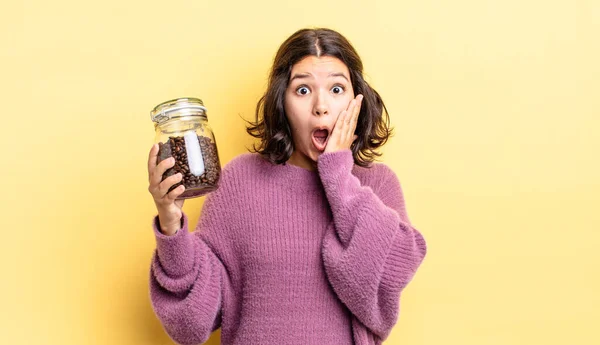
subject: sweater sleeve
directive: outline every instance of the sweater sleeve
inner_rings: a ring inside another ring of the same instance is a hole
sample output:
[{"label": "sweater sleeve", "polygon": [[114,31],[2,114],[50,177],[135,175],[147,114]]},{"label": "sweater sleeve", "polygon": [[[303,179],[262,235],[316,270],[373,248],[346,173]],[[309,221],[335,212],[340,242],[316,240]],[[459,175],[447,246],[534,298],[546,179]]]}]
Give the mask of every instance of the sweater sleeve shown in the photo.
[{"label": "sweater sleeve", "polygon": [[211,193],[205,201],[196,232],[188,232],[188,216],[183,213],[183,227],[170,237],[160,232],[158,216],[154,218],[153,227],[157,245],[152,260],[150,272],[150,296],[153,309],[168,335],[179,344],[203,344],[221,324],[223,297],[232,288],[224,265],[200,233],[223,231],[223,227],[212,197]]},{"label": "sweater sleeve", "polygon": [[399,181],[393,171],[383,164],[374,172],[381,181],[375,191],[371,187],[361,185],[360,180],[351,173],[353,165],[352,153],[350,149],[322,154],[318,161],[318,170],[333,216],[333,223],[329,227],[324,237],[322,248],[322,256],[327,277],[337,295],[355,317],[362,324],[381,341],[387,338],[398,318],[400,293],[412,279],[426,254],[426,242],[420,233],[411,225],[406,212],[403,195]]}]

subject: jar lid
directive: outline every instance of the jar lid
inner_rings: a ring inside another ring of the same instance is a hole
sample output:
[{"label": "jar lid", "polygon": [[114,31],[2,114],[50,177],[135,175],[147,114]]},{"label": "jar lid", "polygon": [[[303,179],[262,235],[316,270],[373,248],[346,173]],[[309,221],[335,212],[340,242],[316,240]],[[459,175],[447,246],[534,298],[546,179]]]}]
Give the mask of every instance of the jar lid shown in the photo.
[{"label": "jar lid", "polygon": [[150,113],[152,121],[158,123],[164,122],[174,117],[185,116],[201,116],[206,118],[206,109],[201,99],[190,97],[184,97],[171,100],[162,103],[156,106]]}]

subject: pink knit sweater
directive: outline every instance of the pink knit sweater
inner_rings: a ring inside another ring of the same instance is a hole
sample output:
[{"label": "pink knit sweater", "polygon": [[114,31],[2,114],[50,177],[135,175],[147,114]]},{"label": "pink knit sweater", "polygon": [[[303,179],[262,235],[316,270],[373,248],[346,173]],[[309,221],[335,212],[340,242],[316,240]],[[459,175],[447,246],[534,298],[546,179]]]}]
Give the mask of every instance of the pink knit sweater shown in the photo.
[{"label": "pink knit sweater", "polygon": [[199,344],[205,342],[213,331],[221,327],[221,344],[302,345],[367,345],[382,344],[398,319],[400,294],[414,276],[426,253],[426,242],[409,221],[399,180],[391,169],[382,163],[374,163],[370,169],[355,165],[350,150],[322,153],[318,160],[318,170],[313,172],[290,164],[274,165],[255,153],[245,153],[235,158],[223,168],[219,189],[207,196],[195,232],[188,232],[188,219],[184,212],[182,228],[173,236],[166,236],[159,231],[158,215],[152,220],[157,246],[152,260],[150,274],[150,294],[153,310],[172,339],[181,344]]}]

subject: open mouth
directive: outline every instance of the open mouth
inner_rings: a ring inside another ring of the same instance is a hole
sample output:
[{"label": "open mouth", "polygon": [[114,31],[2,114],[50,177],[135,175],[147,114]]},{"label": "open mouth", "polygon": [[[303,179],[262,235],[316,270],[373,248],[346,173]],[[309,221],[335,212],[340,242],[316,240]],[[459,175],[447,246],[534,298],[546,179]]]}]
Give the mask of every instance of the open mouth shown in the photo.
[{"label": "open mouth", "polygon": [[321,128],[314,130],[312,134],[312,140],[313,144],[318,151],[324,151],[326,147],[328,138],[329,136],[329,130],[325,128]]}]

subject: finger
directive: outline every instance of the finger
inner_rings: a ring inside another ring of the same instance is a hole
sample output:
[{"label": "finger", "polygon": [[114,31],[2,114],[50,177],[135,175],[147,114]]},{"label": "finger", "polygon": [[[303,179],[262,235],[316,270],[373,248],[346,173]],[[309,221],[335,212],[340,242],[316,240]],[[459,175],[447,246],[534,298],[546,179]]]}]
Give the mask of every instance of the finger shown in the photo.
[{"label": "finger", "polygon": [[158,193],[158,197],[163,199],[173,185],[179,183],[182,179],[182,175],[181,173],[177,173],[167,178],[159,184]]},{"label": "finger", "polygon": [[356,106],[356,99],[353,99],[350,103],[350,104],[347,110],[347,115],[345,119],[344,119],[346,124],[350,123],[350,121],[355,110]]},{"label": "finger", "polygon": [[350,103],[342,123],[342,127],[340,129],[340,141],[345,144],[348,143],[353,133],[350,133],[352,116],[354,112],[356,105],[356,101],[354,98]]},{"label": "finger", "polygon": [[345,114],[345,110],[338,115],[338,116],[329,136],[328,140],[327,138],[327,143],[325,151],[329,151],[332,148],[336,146],[339,141],[340,134],[341,120]]},{"label": "finger", "polygon": [[166,195],[165,195],[164,199],[170,203],[170,202],[174,202],[176,198],[180,196],[185,190],[185,186],[183,185],[181,185],[174,189]]},{"label": "finger", "polygon": [[167,170],[175,165],[175,159],[172,157],[168,157],[170,158],[165,159],[158,164],[154,169],[151,178],[151,185],[157,186],[161,183],[163,175]]},{"label": "finger", "polygon": [[351,128],[350,133],[353,134],[355,132],[359,115],[361,110],[362,104],[363,99],[364,99],[363,95],[358,95],[357,98],[357,105],[355,108],[351,122]]},{"label": "finger", "polygon": [[343,118],[345,114],[346,110],[343,110],[343,111],[339,113],[337,117],[333,127],[332,130],[332,134],[333,134],[337,131],[338,131],[340,127],[341,127],[340,122]]},{"label": "finger", "polygon": [[149,154],[148,163],[148,170],[149,174],[151,173],[153,169],[156,165],[157,158],[158,152],[158,144],[154,144],[151,149]]},{"label": "finger", "polygon": [[342,133],[342,131],[345,119],[347,115],[347,110],[343,110],[339,115],[332,131],[332,136],[339,137]]},{"label": "finger", "polygon": [[346,120],[344,134],[344,141],[347,142],[351,142],[352,137],[354,133],[354,126],[353,124],[355,113],[357,109],[358,105],[357,98],[356,98],[352,100],[352,104],[349,108],[349,113]]},{"label": "finger", "polygon": [[[184,204],[185,199],[178,199],[180,200],[175,200],[174,203],[177,207],[182,208]],[[183,191],[185,191],[185,187],[183,185],[180,187],[183,187]],[[182,194],[177,195],[179,196],[180,195]],[[176,199],[177,197],[177,196],[175,197]]]}]

